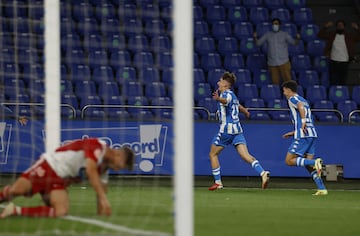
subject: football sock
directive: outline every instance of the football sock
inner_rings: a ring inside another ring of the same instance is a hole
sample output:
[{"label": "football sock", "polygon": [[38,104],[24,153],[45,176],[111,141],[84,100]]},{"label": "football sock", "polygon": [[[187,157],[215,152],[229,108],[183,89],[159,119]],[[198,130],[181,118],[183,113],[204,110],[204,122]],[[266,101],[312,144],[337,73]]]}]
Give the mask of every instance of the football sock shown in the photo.
[{"label": "football sock", "polygon": [[300,157],[297,157],[296,160],[296,166],[302,166],[300,167],[307,166],[311,166],[315,165],[315,160],[308,159]]},{"label": "football sock", "polygon": [[223,182],[221,181],[220,166],[218,168],[212,169],[212,174],[214,177],[215,183],[219,183]]},{"label": "football sock", "polygon": [[254,170],[260,175],[261,175],[264,170],[262,166],[261,165],[258,160],[256,160],[252,162],[251,165]]},{"label": "football sock", "polygon": [[311,177],[312,175],[313,180],[317,186],[318,189],[321,190],[325,190],[326,188],[321,178],[322,177],[319,177],[316,170],[311,172]]},{"label": "football sock", "polygon": [[26,216],[31,217],[55,217],[55,209],[51,207],[46,206],[28,207],[18,207],[17,205],[16,210],[16,215]]}]

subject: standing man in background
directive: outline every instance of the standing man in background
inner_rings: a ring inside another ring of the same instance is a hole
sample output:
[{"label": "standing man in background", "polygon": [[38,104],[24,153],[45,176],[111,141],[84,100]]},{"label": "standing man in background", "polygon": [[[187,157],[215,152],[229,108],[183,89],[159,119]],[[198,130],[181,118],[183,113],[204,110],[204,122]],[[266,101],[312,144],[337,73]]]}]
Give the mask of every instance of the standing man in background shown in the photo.
[{"label": "standing man in background", "polygon": [[300,38],[299,34],[296,35],[296,39],[293,39],[288,33],[281,30],[281,20],[275,17],[272,21],[272,31],[265,33],[259,40],[257,37],[257,32],[254,32],[253,36],[256,43],[259,46],[266,42],[268,47],[267,56],[267,62],[269,71],[272,79],[272,83],[279,85],[280,83],[280,76],[284,82],[285,81],[291,80],[291,64],[289,59],[288,50],[288,45],[290,44],[297,45]]},{"label": "standing man in background", "polygon": [[346,24],[344,20],[338,20],[335,25],[335,30],[328,30],[335,24],[330,21],[326,23],[324,27],[318,32],[318,37],[321,39],[326,40],[326,45],[324,49],[324,55],[330,59],[329,64],[329,73],[330,85],[344,85],[346,82],[348,71],[349,62],[353,59],[356,53],[356,43],[360,41],[360,31],[358,25],[355,23],[350,24],[354,32],[346,31],[345,28]]}]

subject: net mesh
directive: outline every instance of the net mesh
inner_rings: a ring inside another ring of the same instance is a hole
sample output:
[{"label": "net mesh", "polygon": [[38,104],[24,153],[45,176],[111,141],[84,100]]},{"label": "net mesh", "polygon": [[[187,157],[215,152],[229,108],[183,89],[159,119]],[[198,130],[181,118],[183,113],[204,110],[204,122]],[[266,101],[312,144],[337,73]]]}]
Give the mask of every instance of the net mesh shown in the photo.
[{"label": "net mesh", "polygon": [[[136,169],[131,172],[111,173],[108,193],[113,212],[112,217],[108,218],[95,217],[95,199],[94,192],[87,181],[69,188],[70,202],[70,216],[64,219],[27,219],[11,218],[3,223],[0,232],[10,235],[61,235],[65,234],[100,235],[115,231],[121,235],[167,235],[173,232],[172,193],[172,116],[173,112],[172,81],[173,62],[172,53],[172,21],[171,16],[172,0],[117,1],[113,0],[94,1],[90,0],[78,0],[74,1],[60,1],[60,29],[61,45],[57,45],[61,50],[61,84],[57,85],[61,91],[61,142],[97,136],[114,148],[129,144],[136,152]],[[46,58],[44,48],[45,42],[44,31],[45,27],[44,22],[44,0],[5,0],[0,2],[0,50],[0,99],[1,105],[0,136],[0,187],[13,182],[20,173],[28,168],[45,149],[45,63]],[[38,196],[30,199],[18,198],[13,201],[19,205],[38,205],[42,201]]]}]

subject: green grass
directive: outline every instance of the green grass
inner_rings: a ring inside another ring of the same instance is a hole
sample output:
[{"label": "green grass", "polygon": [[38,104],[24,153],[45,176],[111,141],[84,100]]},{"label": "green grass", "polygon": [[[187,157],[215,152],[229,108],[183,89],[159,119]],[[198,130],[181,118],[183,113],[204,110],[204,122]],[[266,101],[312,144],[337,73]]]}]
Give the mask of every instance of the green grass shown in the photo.
[{"label": "green grass", "polygon": [[[299,187],[298,183],[278,181],[274,180],[273,187],[264,191],[248,186],[247,182],[243,182],[239,188],[228,187],[220,191],[209,192],[206,187],[197,183],[194,193],[195,236],[202,236],[265,235],[269,236],[290,235],[294,236],[301,235],[360,235],[360,191],[352,190],[330,190],[328,196],[312,196],[313,190],[293,189]],[[83,189],[79,186],[74,186],[69,189],[71,200],[71,208],[70,215],[100,221],[100,226],[63,219],[56,219],[11,217],[0,221],[0,235],[130,235],[139,235],[127,231],[132,229],[155,232],[163,232],[173,236],[173,190],[169,183],[155,182],[146,185],[136,181],[130,184],[117,183],[110,187],[109,196],[113,209],[113,215],[109,217],[94,216],[95,210],[95,199],[94,192],[90,187]],[[40,199],[36,197],[31,199],[18,198],[14,202],[19,205],[36,205],[40,204]],[[106,223],[110,223],[114,226],[128,227],[124,230],[117,230],[106,228]],[[337,189],[347,184],[337,183]],[[310,181],[306,180],[304,185],[308,185]],[[259,181],[252,181],[257,185]],[[291,189],[285,189],[284,186]]]}]

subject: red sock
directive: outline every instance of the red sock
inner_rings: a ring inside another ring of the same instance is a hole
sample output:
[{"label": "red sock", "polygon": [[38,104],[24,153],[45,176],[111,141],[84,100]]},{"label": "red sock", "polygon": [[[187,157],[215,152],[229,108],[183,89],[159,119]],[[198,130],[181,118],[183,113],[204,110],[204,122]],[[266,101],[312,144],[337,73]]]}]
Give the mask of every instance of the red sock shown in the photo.
[{"label": "red sock", "polygon": [[51,207],[45,206],[39,206],[35,207],[21,207],[21,211],[20,215],[22,216],[35,217],[55,217],[55,209]]}]

